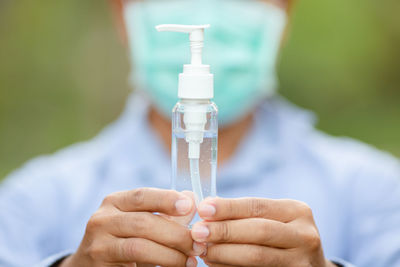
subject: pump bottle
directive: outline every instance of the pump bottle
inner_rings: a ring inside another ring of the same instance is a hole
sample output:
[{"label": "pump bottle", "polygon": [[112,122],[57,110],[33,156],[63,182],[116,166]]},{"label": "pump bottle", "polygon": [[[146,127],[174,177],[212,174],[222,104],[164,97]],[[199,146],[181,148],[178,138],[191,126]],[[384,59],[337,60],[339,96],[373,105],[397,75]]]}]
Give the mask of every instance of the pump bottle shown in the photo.
[{"label": "pump bottle", "polygon": [[202,64],[202,49],[204,45],[204,31],[210,25],[184,25],[166,24],[155,27],[159,31],[166,31],[187,33],[189,35],[191,55],[191,63],[183,66],[183,73],[179,74],[178,96],[179,100],[173,109],[172,116],[172,189],[179,191],[188,190],[194,193],[195,200],[197,206],[204,198],[216,196],[217,145],[218,133],[217,107],[211,100],[213,97],[213,74],[210,73],[210,66]]}]

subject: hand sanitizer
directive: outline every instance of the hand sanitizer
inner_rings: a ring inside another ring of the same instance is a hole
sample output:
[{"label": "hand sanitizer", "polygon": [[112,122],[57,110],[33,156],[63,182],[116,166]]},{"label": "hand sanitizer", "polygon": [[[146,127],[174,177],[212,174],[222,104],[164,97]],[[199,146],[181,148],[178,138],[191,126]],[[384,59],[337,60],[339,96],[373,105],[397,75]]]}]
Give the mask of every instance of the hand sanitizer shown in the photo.
[{"label": "hand sanitizer", "polygon": [[180,100],[174,107],[172,117],[172,188],[179,191],[187,190],[194,191],[196,206],[205,198],[211,196],[216,196],[217,145],[218,130],[217,109],[216,105],[210,100],[213,98],[213,74],[210,73],[210,65],[202,65],[202,51],[204,39],[204,31],[210,25],[179,25],[169,24],[167,25],[160,25],[155,28],[159,31],[167,31],[187,33],[189,34],[191,52],[191,64],[184,65],[183,72],[179,76],[178,96]]}]

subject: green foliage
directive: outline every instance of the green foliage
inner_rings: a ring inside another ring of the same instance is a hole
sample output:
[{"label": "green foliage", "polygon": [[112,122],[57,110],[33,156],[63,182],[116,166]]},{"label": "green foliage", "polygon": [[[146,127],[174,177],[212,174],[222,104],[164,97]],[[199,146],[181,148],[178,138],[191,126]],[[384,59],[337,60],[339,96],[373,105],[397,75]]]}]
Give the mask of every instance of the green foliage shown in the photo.
[{"label": "green foliage", "polygon": [[[104,126],[116,118],[123,108],[124,102],[130,90],[127,82],[128,64],[124,47],[120,44],[113,26],[113,19],[107,1],[86,0],[52,1],[2,0],[0,4],[0,178],[30,158],[38,154],[51,153],[69,144],[91,138]],[[318,127],[335,135],[345,135],[357,138],[398,155],[400,155],[400,49],[400,2],[396,0],[373,1],[369,0],[338,0],[334,1],[302,0],[296,6],[292,22],[292,30],[289,41],[284,48],[279,67],[281,82],[281,93],[295,103],[315,111],[320,119]]]},{"label": "green foliage", "polygon": [[323,1],[313,0],[311,1],[299,1],[293,20],[293,27],[290,41],[284,51],[280,67],[281,87],[281,92],[295,103],[313,110],[318,114],[320,128],[334,135],[344,135],[357,138],[400,156],[400,77],[399,73],[400,61],[400,18],[394,10],[400,10],[400,2],[392,0],[376,1],[354,0]]}]

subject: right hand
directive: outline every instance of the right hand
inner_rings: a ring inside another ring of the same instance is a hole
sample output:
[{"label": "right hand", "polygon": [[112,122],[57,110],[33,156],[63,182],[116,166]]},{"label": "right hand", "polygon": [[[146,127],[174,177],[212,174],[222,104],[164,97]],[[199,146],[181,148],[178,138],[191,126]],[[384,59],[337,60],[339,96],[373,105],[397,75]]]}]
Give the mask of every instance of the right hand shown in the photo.
[{"label": "right hand", "polygon": [[[61,266],[139,266],[143,265],[180,266],[196,266],[198,261],[192,256],[200,256],[205,250],[204,245],[192,241],[190,230],[184,225],[190,222],[195,212],[194,200],[189,195],[170,190],[166,190],[147,188],[141,188],[135,190],[119,192],[107,196],[98,210],[89,220],[84,237],[77,251],[62,262]],[[161,214],[153,214],[156,212]]]}]

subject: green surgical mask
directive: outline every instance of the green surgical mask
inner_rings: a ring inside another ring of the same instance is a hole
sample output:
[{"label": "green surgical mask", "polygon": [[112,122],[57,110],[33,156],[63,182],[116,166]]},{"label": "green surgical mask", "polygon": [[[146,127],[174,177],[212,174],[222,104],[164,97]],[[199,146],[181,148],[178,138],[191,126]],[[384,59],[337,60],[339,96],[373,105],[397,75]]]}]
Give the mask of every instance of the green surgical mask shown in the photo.
[{"label": "green surgical mask", "polygon": [[211,71],[214,75],[215,84],[214,89],[214,101],[217,105],[219,110],[219,123],[223,126],[229,125],[248,114],[263,100],[274,93],[277,83],[275,66],[282,36],[286,22],[286,15],[283,10],[271,4],[255,0],[150,0],[126,2],[125,9],[126,26],[131,49],[132,67],[132,78],[135,88],[146,92],[156,108],[169,119],[172,109],[177,101],[178,75],[182,70],[182,65],[190,62],[190,52],[187,42],[187,37],[179,33],[160,34],[155,30],[155,26],[161,24],[211,24],[211,28],[206,31],[205,38],[207,45],[203,51],[203,63],[211,66]]}]

